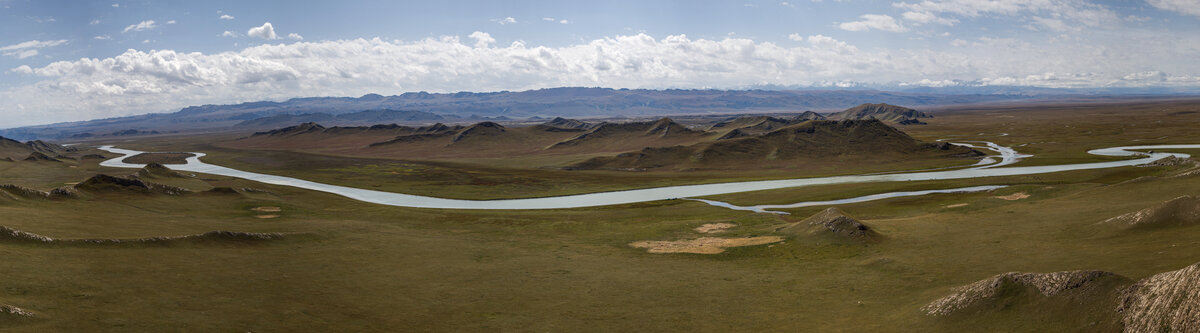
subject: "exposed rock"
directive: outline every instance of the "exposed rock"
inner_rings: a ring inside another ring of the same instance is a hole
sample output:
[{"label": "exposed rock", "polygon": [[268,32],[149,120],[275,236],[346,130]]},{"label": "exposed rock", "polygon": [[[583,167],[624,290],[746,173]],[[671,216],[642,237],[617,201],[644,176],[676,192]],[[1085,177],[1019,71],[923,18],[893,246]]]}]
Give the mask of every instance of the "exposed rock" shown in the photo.
[{"label": "exposed rock", "polygon": [[786,225],[775,230],[780,233],[792,235],[804,235],[827,234],[835,235],[841,238],[862,242],[871,242],[881,240],[882,236],[868,226],[853,218],[848,216],[842,211],[835,207],[831,207],[802,221]]},{"label": "exposed rock", "polygon": [[16,185],[6,184],[0,186],[0,193],[5,193],[13,198],[34,199],[46,199],[49,195],[48,193]]},{"label": "exposed rock", "polygon": [[1141,280],[1123,291],[1123,295],[1117,311],[1121,314],[1125,332],[1200,332],[1200,262],[1179,270],[1161,273]]},{"label": "exposed rock", "polygon": [[115,177],[103,174],[99,174],[75,185],[75,189],[91,192],[114,192],[137,193],[150,193],[172,195],[177,195],[189,193],[189,190],[177,187],[147,182],[137,179]]},{"label": "exposed rock", "polygon": [[923,307],[922,311],[929,315],[942,316],[962,312],[980,306],[1005,302],[1028,290],[1035,290],[1043,296],[1050,297],[1072,293],[1090,293],[1097,292],[1101,281],[1111,278],[1121,280],[1126,279],[1107,271],[1082,270],[1047,273],[1032,273],[1012,272],[1000,274],[956,289],[952,294],[939,299]]},{"label": "exposed rock", "polygon": [[1156,206],[1125,214],[1105,220],[1102,224],[1109,224],[1129,228],[1147,228],[1197,225],[1200,221],[1200,197],[1186,195],[1162,203]]},{"label": "exposed rock", "polygon": [[1182,158],[1174,156],[1170,156],[1152,162],[1147,164],[1141,165],[1143,167],[1151,167],[1174,166],[1181,166],[1192,165],[1196,163],[1195,161],[1190,158]]},{"label": "exposed rock", "polygon": [[36,314],[30,311],[26,310],[13,306],[5,304],[0,304],[0,315],[6,315],[20,317],[29,318],[36,317]]}]

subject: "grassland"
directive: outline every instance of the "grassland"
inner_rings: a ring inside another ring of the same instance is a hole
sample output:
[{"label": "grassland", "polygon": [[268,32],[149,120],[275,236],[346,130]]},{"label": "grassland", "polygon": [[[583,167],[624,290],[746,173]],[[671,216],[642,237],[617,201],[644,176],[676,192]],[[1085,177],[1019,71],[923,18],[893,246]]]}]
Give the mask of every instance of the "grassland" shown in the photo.
[{"label": "grassland", "polygon": [[[838,206],[888,238],[883,243],[859,244],[821,238],[794,238],[775,245],[727,249],[721,254],[649,254],[628,244],[638,241],[696,238],[695,226],[722,221],[739,225],[721,236],[766,236],[775,227],[807,217],[825,207],[790,209],[791,215],[755,214],[678,200],[584,209],[523,211],[465,211],[414,209],[367,204],[332,195],[215,176],[150,180],[197,191],[220,187],[260,189],[232,194],[193,193],[179,196],[89,192],[77,200],[0,199],[0,225],[57,238],[132,238],[196,234],[214,230],[308,234],[266,243],[191,243],[166,246],[60,247],[0,242],[5,261],[0,302],[34,312],[32,319],[0,318],[0,329],[15,331],[909,331],[1091,331],[1109,329],[1067,307],[1016,307],[981,316],[942,318],[927,317],[918,309],[956,287],[1007,271],[1049,272],[1077,269],[1104,269],[1135,279],[1200,262],[1200,226],[1123,232],[1096,223],[1185,194],[1200,194],[1200,176],[1173,177],[1181,167],[1134,167],[988,179],[826,186],[725,195],[713,198],[740,204],[786,203],[847,197],[878,192],[991,184],[1011,185],[994,193],[940,194]],[[789,174],[635,174],[485,167],[473,163],[355,159],[326,155],[217,149],[196,144],[195,137],[128,143],[129,148],[160,151],[204,151],[218,164],[345,184],[451,197],[514,197],[719,180],[781,178]],[[1071,108],[938,112],[929,125],[903,128],[923,140],[954,135],[1015,146],[1033,142],[1029,164],[1097,160],[1082,150],[1115,145],[1200,142],[1200,133],[1177,123],[1197,123],[1194,113],[1154,129],[1155,120],[1197,104],[1146,104]],[[132,174],[137,170],[98,168],[96,159],[71,162],[0,162],[0,183],[15,183],[44,190],[80,181],[95,173]],[[412,178],[393,177],[376,187],[373,178],[402,168],[413,168]],[[277,218],[261,219],[253,207],[281,207]],[[1020,201],[993,198],[1017,192],[1031,194]],[[1061,125],[1086,126],[1089,130],[1063,131]],[[995,126],[994,119],[1012,119],[1013,125]]]}]

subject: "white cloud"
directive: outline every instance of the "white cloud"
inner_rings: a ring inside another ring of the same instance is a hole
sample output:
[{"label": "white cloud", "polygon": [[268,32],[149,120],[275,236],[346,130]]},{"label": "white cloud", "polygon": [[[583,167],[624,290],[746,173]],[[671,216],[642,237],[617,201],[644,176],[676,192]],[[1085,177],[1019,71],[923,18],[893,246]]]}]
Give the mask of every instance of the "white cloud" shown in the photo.
[{"label": "white cloud", "polygon": [[296,33],[290,33],[286,36],[290,39],[295,40],[303,40],[304,38],[300,35]]},{"label": "white cloud", "polygon": [[272,24],[269,22],[265,22],[262,26],[250,28],[246,34],[247,36],[269,40],[279,39],[275,31]]},{"label": "white cloud", "polygon": [[231,15],[225,14],[224,14],[220,16],[219,19],[224,20],[231,20],[235,19],[235,17]]},{"label": "white cloud", "polygon": [[101,21],[97,19],[94,19],[89,22],[90,25],[95,25],[101,23]]},{"label": "white cloud", "polygon": [[176,21],[174,20],[170,20],[165,23],[167,24],[176,24]]},{"label": "white cloud", "polygon": [[953,25],[960,20],[943,18],[928,12],[907,11],[902,14],[903,18],[918,25],[922,24],[933,23],[948,25]]},{"label": "white cloud", "polygon": [[542,20],[545,21],[552,22],[556,21],[556,19],[551,17],[543,17]]},{"label": "white cloud", "polygon": [[497,41],[487,33],[479,31],[472,32],[468,37],[476,40],[474,46],[477,48],[487,48],[491,44],[493,44]]},{"label": "white cloud", "polygon": [[223,37],[231,37],[235,38],[240,36],[241,35],[236,32],[230,31],[225,31],[220,35]]},{"label": "white cloud", "polygon": [[563,19],[558,22],[561,24],[568,24],[571,22],[567,21],[569,20]]},{"label": "white cloud", "polygon": [[14,57],[18,59],[23,59],[38,55],[41,52],[37,49],[61,45],[67,43],[67,40],[60,40],[46,41],[32,40],[24,42],[0,47],[0,54],[7,56]]},{"label": "white cloud", "polygon": [[146,20],[136,24],[130,25],[123,29],[122,33],[126,33],[132,31],[142,31],[156,28],[157,26],[154,20]]},{"label": "white cloud", "polygon": [[110,6],[114,8],[118,8],[121,6],[117,3],[114,3]]},{"label": "white cloud", "polygon": [[[518,90],[565,86],[599,86],[619,88],[735,88],[766,84],[806,86],[845,86],[863,82],[912,82],[945,85],[961,83],[980,85],[1018,84],[1051,87],[1174,85],[1200,87],[1200,63],[1194,61],[1194,50],[1200,48],[1200,36],[1185,33],[1152,32],[1126,34],[1112,41],[1068,40],[1051,44],[1004,38],[977,38],[955,43],[967,46],[942,50],[894,48],[863,48],[825,35],[789,36],[794,46],[741,38],[693,39],[681,34],[657,38],[642,34],[613,36],[562,46],[527,45],[519,42],[498,47],[493,37],[481,31],[462,38],[454,36],[408,41],[363,39],[256,45],[236,51],[214,53],[129,50],[113,57],[59,61],[39,67],[15,67],[8,72],[36,76],[36,82],[2,88],[0,97],[0,123],[18,125],[32,121],[49,122],[177,110],[188,105],[233,103],[307,96],[357,96],[369,93],[389,94],[422,90],[436,92]],[[1137,58],[1129,56],[1127,50],[1139,50]],[[25,112],[15,108],[16,103],[26,106]]]},{"label": "white cloud", "polygon": [[25,50],[15,51],[3,54],[6,55],[15,57],[19,59],[23,59],[34,56],[38,55],[39,51],[35,49],[27,49]]},{"label": "white cloud", "polygon": [[144,44],[147,44],[152,42],[151,40],[145,39],[147,40],[144,40],[140,43]]},{"label": "white cloud", "polygon": [[1146,0],[1147,3],[1156,8],[1163,10],[1176,12],[1187,15],[1200,16],[1200,1],[1194,0]]},{"label": "white cloud", "polygon": [[68,42],[67,40],[56,40],[48,41],[33,40],[24,42],[0,47],[0,51],[11,51],[25,49],[33,49],[57,46],[64,44]]},{"label": "white cloud", "polygon": [[[893,7],[907,10],[904,17],[914,22],[924,23],[933,22],[938,23],[957,22],[956,19],[942,17],[938,15],[951,15],[965,17],[998,16],[1025,16],[1036,15],[1057,20],[1066,24],[1099,27],[1116,28],[1120,22],[1120,18],[1115,12],[1104,6],[1083,0],[923,0],[915,3],[902,2],[892,3]],[[1036,22],[1041,23],[1055,24],[1055,22]]]},{"label": "white cloud", "polygon": [[801,35],[796,33],[793,33],[788,35],[788,39],[792,40],[793,41],[804,41],[805,39],[805,37]]},{"label": "white cloud", "polygon": [[793,8],[796,7],[792,4],[788,2],[780,2],[779,4],[782,6],[791,7]]},{"label": "white cloud", "polygon": [[33,70],[30,66],[26,65],[22,65],[17,67],[10,70],[10,71],[23,74],[32,74]]},{"label": "white cloud", "polygon": [[878,30],[894,32],[903,32],[908,30],[892,17],[888,15],[867,14],[859,17],[863,20],[858,21],[839,23],[838,28],[849,31],[865,31],[873,29]]},{"label": "white cloud", "polygon": [[95,40],[110,40],[111,38],[111,36],[105,35],[99,35],[92,38]]},{"label": "white cloud", "polygon": [[502,19],[496,19],[492,21],[494,21],[502,25],[518,23],[516,19],[512,17],[506,17]]}]

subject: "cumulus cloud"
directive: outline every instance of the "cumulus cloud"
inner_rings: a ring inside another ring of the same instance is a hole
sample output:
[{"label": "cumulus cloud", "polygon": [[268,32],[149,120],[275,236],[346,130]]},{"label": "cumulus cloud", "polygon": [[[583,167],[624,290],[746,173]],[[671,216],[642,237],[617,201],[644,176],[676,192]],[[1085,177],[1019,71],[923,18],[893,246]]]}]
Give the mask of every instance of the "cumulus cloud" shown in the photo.
[{"label": "cumulus cloud", "polygon": [[903,32],[908,30],[892,17],[888,15],[867,14],[860,16],[861,21],[846,22],[838,24],[838,28],[849,31],[858,31],[877,30],[893,32]]},{"label": "cumulus cloud", "polygon": [[1200,1],[1194,0],[1147,0],[1147,3],[1156,8],[1163,10],[1176,12],[1187,15],[1196,16],[1200,16]]},{"label": "cumulus cloud", "polygon": [[94,19],[89,22],[90,25],[95,25],[101,23],[101,21],[97,19]]},{"label": "cumulus cloud", "polygon": [[123,29],[122,33],[126,33],[132,31],[141,31],[153,29],[157,27],[157,26],[154,20],[146,20],[138,23],[130,25]]},{"label": "cumulus cloud", "polygon": [[474,45],[477,48],[485,48],[492,44],[493,44],[497,41],[489,34],[484,32],[476,31],[472,33],[467,37],[477,40]]},{"label": "cumulus cloud", "polygon": [[219,17],[220,20],[232,20],[236,18],[232,15],[224,14]]},{"label": "cumulus cloud", "polygon": [[788,39],[789,39],[793,41],[804,41],[805,39],[805,37],[804,36],[797,33],[793,33],[788,35]]},{"label": "cumulus cloud", "polygon": [[258,27],[254,27],[249,29],[246,34],[247,36],[269,40],[273,40],[279,38],[270,22],[265,22],[264,24]]},{"label": "cumulus cloud", "polygon": [[61,45],[67,43],[67,40],[54,40],[48,41],[33,40],[5,46],[0,46],[0,54],[13,57],[20,59],[28,58],[40,54],[39,49]]},{"label": "cumulus cloud", "polygon": [[[0,94],[0,123],[15,124],[37,118],[40,122],[73,120],[175,110],[190,105],[231,103],[308,96],[357,96],[369,93],[392,94],[420,90],[437,92],[517,90],[564,86],[599,86],[619,88],[733,88],[767,84],[806,86],[853,85],[857,82],[925,82],[942,85],[961,81],[979,85],[1016,84],[1052,87],[1159,85],[1198,85],[1199,66],[1190,50],[1200,48],[1200,36],[1150,34],[1103,44],[1088,40],[1059,42],[1053,46],[1006,38],[977,38],[960,42],[965,46],[942,51],[898,48],[863,48],[826,35],[789,36],[794,46],[741,38],[694,39],[682,34],[656,38],[643,34],[614,36],[568,45],[549,47],[516,42],[500,47],[488,33],[476,32],[464,38],[450,36],[412,41],[387,41],[376,38],[258,45],[236,51],[216,53],[180,52],[169,50],[129,50],[112,57],[58,61],[39,67],[26,66],[9,69],[10,73],[34,76],[37,82],[4,88]],[[1122,50],[1137,49],[1142,55],[1130,57]],[[15,110],[16,103],[26,106],[26,111]]]},{"label": "cumulus cloud", "polygon": [[228,31],[224,31],[221,35],[223,37],[230,37],[235,38],[240,36],[241,35],[236,32],[230,31],[226,30]]},{"label": "cumulus cloud", "polygon": [[305,39],[300,35],[296,33],[290,33],[286,36],[290,39],[295,40],[301,40]]},{"label": "cumulus cloud", "polygon": [[517,21],[516,19],[512,17],[506,17],[502,19],[496,19],[492,20],[502,25],[510,24],[514,24],[518,22]]}]

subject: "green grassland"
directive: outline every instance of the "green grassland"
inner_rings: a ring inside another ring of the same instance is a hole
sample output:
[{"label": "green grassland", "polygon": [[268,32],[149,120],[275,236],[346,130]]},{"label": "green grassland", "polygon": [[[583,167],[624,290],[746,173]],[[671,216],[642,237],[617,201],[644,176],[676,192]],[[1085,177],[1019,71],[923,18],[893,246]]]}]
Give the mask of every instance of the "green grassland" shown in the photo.
[{"label": "green grassland", "polygon": [[[770,235],[774,227],[803,219],[825,207],[789,209],[790,215],[758,214],[678,200],[570,210],[472,211],[417,209],[366,204],[329,194],[214,176],[148,179],[201,192],[216,187],[261,189],[233,194],[195,193],[177,196],[127,193],[85,193],[78,200],[0,199],[0,225],[55,238],[131,238],[196,234],[216,230],[289,233],[283,240],[248,244],[220,242],[121,246],[57,246],[0,241],[4,264],[0,302],[36,313],[29,319],[0,317],[0,331],[858,331],[1093,331],[1113,328],[1095,317],[1109,308],[1099,305],[1083,314],[1066,305],[1016,306],[977,316],[933,318],[918,310],[956,287],[1008,271],[1045,272],[1100,268],[1134,279],[1200,262],[1200,227],[1127,231],[1096,224],[1100,221],[1186,194],[1200,194],[1200,176],[1173,177],[1182,167],[1131,167],[988,179],[823,186],[721,195],[712,198],[739,204],[765,204],[841,198],[881,192],[997,184],[1011,185],[994,193],[938,194],[838,206],[887,237],[883,242],[864,244],[825,238],[796,237],[773,245],[737,248],[716,255],[652,254],[627,246],[631,241],[699,238],[692,228],[717,221],[738,224],[722,237]],[[411,193],[474,198],[523,197],[696,182],[790,177],[771,173],[625,175],[613,172],[580,173],[425,161],[351,160],[326,155],[210,149],[187,137],[120,144],[134,149],[207,152],[209,162],[321,181]],[[1097,160],[1081,153],[1085,149],[1132,143],[1103,131],[1065,133],[1035,117],[1003,138],[987,137],[1007,146],[1030,142],[1062,142],[1069,147],[1019,151],[1040,154],[1026,163]],[[0,162],[0,181],[47,190],[100,173],[128,176],[137,170],[101,168],[94,159],[67,163]],[[992,111],[940,114],[926,127],[904,127],[906,131],[924,139],[959,133],[976,136]],[[1163,127],[1170,139],[1145,143],[1200,143],[1200,134],[1176,127]],[[260,218],[254,207],[279,207],[276,218]],[[1074,124],[1076,113],[1052,111],[1058,122]],[[376,176],[399,171],[412,173],[370,185]],[[1009,201],[993,197],[1025,191],[1031,197]],[[1091,125],[1102,129],[1117,125],[1105,122]],[[1018,110],[1022,114],[1042,115],[1036,110]]]}]

